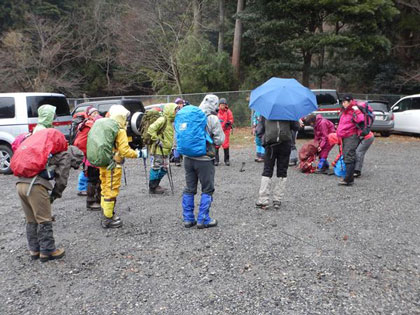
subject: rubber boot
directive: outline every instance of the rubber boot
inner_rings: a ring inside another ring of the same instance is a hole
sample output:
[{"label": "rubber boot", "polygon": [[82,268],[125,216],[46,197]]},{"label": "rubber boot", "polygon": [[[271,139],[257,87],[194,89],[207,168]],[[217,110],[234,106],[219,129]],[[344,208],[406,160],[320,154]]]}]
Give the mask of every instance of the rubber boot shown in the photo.
[{"label": "rubber boot", "polygon": [[103,202],[103,211],[104,217],[101,223],[103,228],[118,228],[122,226],[122,222],[121,219],[116,217],[114,213],[115,202],[117,201],[113,200],[110,200],[104,199]]},{"label": "rubber boot", "polygon": [[256,205],[258,208],[265,209],[269,206],[270,191],[271,183],[271,179],[270,177],[262,176],[261,183],[259,191],[259,196]]},{"label": "rubber boot", "polygon": [[215,156],[215,160],[214,165],[217,166],[219,165],[219,150],[220,149],[216,148]]},{"label": "rubber boot", "polygon": [[224,161],[226,166],[230,166],[230,163],[229,158],[230,160],[229,152],[229,148],[225,149],[224,150]]},{"label": "rubber boot", "polygon": [[88,183],[87,191],[86,206],[87,210],[96,211],[100,210],[101,209],[101,205],[97,202],[96,191],[96,184],[89,182]]},{"label": "rubber boot", "polygon": [[212,196],[207,194],[202,193],[201,198],[198,215],[197,220],[197,228],[200,229],[213,227],[217,226],[217,221],[215,220],[210,218],[209,213],[212,201]]},{"label": "rubber boot", "polygon": [[273,193],[273,206],[275,209],[279,209],[281,205],[281,203],[283,199],[286,186],[287,177],[279,177],[274,179],[275,183],[274,182]]},{"label": "rubber boot", "polygon": [[30,252],[31,259],[34,260],[38,259],[40,254],[40,245],[38,239],[38,224],[36,223],[26,223],[26,235],[27,237],[28,245]]},{"label": "rubber boot", "polygon": [[195,219],[194,212],[194,195],[190,194],[185,194],[184,192],[182,200],[183,214],[184,225],[187,229],[193,226],[197,223]]}]

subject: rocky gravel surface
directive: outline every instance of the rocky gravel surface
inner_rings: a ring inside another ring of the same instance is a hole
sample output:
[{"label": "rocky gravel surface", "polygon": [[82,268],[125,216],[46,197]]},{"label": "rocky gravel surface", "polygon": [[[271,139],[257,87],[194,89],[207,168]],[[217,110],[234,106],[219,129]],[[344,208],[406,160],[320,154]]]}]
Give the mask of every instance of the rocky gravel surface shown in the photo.
[{"label": "rocky gravel surface", "polygon": [[[204,230],[184,229],[182,223],[181,195],[184,184],[183,169],[172,166],[176,195],[148,196],[142,162],[130,160],[127,164],[127,186],[123,186],[116,206],[124,222],[123,229],[105,230],[100,227],[100,213],[86,211],[84,198],[76,196],[77,171],[73,171],[64,197],[54,203],[56,243],[66,249],[66,256],[61,260],[44,263],[29,261],[24,230],[24,217],[16,194],[13,176],[0,176],[1,193],[0,222],[0,314],[316,314],[420,314],[420,198],[419,191],[420,139],[394,135],[390,138],[377,138],[367,155],[362,176],[353,187],[339,187],[335,176],[301,174],[294,168],[290,169],[285,199],[280,210],[257,211],[254,207],[263,165],[253,162],[254,152],[253,147],[232,149],[232,167],[218,166],[216,176],[216,190],[211,213],[219,222],[219,227]],[[239,172],[242,162],[246,163],[243,172]],[[165,177],[163,186],[170,188]],[[299,146],[306,140],[300,139]]]}]

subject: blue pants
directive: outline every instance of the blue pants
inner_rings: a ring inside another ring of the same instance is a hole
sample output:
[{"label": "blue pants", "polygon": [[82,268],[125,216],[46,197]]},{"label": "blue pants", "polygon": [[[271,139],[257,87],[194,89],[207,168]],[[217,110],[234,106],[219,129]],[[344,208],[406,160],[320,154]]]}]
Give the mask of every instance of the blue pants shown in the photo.
[{"label": "blue pants", "polygon": [[265,152],[265,150],[263,146],[262,147],[262,143],[261,138],[260,138],[256,136],[255,138],[256,150],[257,156],[264,156]]},{"label": "blue pants", "polygon": [[85,175],[83,171],[79,173],[78,180],[78,191],[87,191],[88,179]]}]

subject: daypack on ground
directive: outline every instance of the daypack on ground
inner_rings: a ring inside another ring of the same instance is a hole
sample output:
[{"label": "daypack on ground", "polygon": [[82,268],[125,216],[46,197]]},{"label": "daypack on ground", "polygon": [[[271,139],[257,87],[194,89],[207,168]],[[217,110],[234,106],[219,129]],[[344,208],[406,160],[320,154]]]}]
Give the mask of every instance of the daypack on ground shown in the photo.
[{"label": "daypack on ground", "polygon": [[361,123],[356,123],[357,128],[361,131],[360,136],[364,137],[369,134],[370,131],[375,118],[372,107],[366,103],[364,102],[357,102],[356,104],[359,110],[363,113],[364,117],[364,119]]},{"label": "daypack on ground", "polygon": [[213,143],[206,131],[207,121],[207,116],[201,109],[195,106],[188,106],[183,108],[176,114],[175,121],[175,128],[178,152],[183,155],[194,157],[206,155],[207,151],[206,146],[207,141]]},{"label": "daypack on ground", "polygon": [[63,134],[58,130],[50,128],[46,128],[35,133],[26,139],[17,149],[12,157],[10,166],[15,176],[31,178],[45,170],[50,155],[53,155],[67,150],[67,142]]},{"label": "daypack on ground", "polygon": [[316,160],[316,158],[318,150],[318,142],[314,140],[313,140],[304,144],[299,151],[299,159],[300,161],[298,167],[303,173],[311,173],[315,172],[316,168],[313,164]]},{"label": "daypack on ground", "polygon": [[150,136],[147,132],[149,128],[155,121],[161,117],[165,117],[165,123],[162,127],[158,132],[159,133],[163,131],[165,129],[167,121],[166,122],[166,117],[162,115],[161,111],[153,110],[154,109],[147,111],[143,116],[142,120],[141,121],[140,131],[141,137],[142,140],[144,145],[151,145],[152,141]]},{"label": "daypack on ground", "polygon": [[343,159],[343,158],[342,154],[336,163],[336,165],[334,167],[334,174],[339,177],[345,177],[346,175],[346,166]]},{"label": "daypack on ground", "polygon": [[84,112],[75,113],[72,119],[69,135],[69,144],[72,145],[73,145],[76,138],[78,132],[79,126],[87,117],[86,113]]},{"label": "daypack on ground", "polygon": [[106,167],[112,164],[113,160],[113,149],[115,145],[115,140],[119,130],[119,125],[115,120],[108,118],[103,118],[96,121],[93,125],[88,134],[87,147],[87,158],[90,163],[95,166],[100,167]]},{"label": "daypack on ground", "polygon": [[291,131],[290,121],[270,120],[265,120],[265,124],[264,143],[267,145],[284,142],[285,141],[291,141],[292,134]]},{"label": "daypack on ground", "polygon": [[87,153],[87,142],[88,134],[93,124],[92,120],[85,119],[82,123],[79,124],[77,132],[73,145],[77,147],[83,152],[86,157]]},{"label": "daypack on ground", "polygon": [[33,133],[25,133],[18,135],[12,143],[11,145],[12,147],[12,151],[15,152],[24,140],[25,140]]}]

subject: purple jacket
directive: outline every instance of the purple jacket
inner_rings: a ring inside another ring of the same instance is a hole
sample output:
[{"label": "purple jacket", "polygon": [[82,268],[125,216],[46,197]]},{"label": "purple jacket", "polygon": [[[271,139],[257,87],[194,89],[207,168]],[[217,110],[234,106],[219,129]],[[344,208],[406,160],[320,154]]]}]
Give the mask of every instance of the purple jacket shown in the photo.
[{"label": "purple jacket", "polygon": [[319,113],[316,117],[316,122],[314,128],[314,140],[318,141],[319,143],[319,148],[320,146],[322,150],[323,149],[327,146],[329,146],[328,141],[328,134],[336,132],[335,131],[335,127],[333,123],[327,119],[323,118]]},{"label": "purple jacket", "polygon": [[353,106],[349,106],[345,109],[341,110],[339,122],[337,130],[337,136],[341,138],[346,138],[359,133],[359,131],[356,126],[356,123],[362,122],[364,120],[364,116],[362,112]]}]

